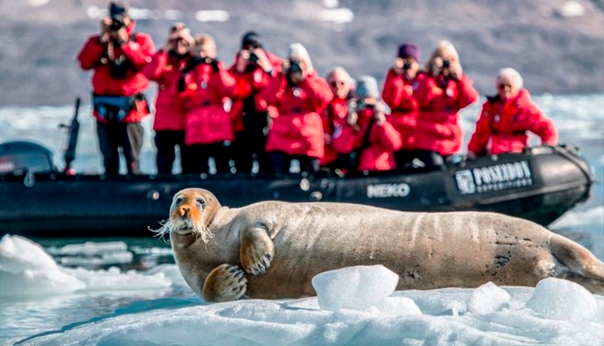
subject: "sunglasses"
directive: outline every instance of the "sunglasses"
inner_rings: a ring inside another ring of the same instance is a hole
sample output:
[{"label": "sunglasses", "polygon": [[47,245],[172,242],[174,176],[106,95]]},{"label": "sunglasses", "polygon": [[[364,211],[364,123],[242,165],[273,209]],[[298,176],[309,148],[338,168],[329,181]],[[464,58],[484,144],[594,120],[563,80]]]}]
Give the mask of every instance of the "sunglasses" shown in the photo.
[{"label": "sunglasses", "polygon": [[512,86],[513,85],[502,83],[497,85],[498,89],[504,90],[506,88],[510,88],[511,90]]},{"label": "sunglasses", "polygon": [[330,85],[335,88],[335,87],[340,86],[344,86],[346,83],[342,81],[333,81],[329,83],[331,84]]}]

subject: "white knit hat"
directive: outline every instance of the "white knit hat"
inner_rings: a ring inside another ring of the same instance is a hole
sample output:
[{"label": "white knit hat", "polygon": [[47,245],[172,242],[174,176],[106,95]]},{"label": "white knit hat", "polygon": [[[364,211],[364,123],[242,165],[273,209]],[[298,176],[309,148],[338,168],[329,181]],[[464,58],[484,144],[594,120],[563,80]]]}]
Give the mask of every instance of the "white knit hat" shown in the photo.
[{"label": "white knit hat", "polygon": [[369,98],[367,97],[379,99],[380,97],[377,81],[374,77],[367,75],[363,75],[357,79],[356,84],[355,96],[358,98]]},{"label": "white knit hat", "polygon": [[307,69],[309,73],[314,71],[313,65],[309,55],[306,49],[302,44],[298,43],[294,43],[290,45],[290,49],[288,57],[291,58],[295,58],[301,61],[304,61],[306,65]]}]

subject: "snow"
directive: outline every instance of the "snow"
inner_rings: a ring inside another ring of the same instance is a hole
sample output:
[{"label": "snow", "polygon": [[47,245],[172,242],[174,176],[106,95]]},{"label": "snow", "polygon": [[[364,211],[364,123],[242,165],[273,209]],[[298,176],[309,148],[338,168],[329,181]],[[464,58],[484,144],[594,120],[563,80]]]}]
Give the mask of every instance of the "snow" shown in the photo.
[{"label": "snow", "polygon": [[[490,282],[476,289],[452,288],[423,291],[393,291],[398,278],[386,268],[380,265],[352,267],[323,273],[312,279],[320,297],[277,300],[245,300],[223,303],[207,304],[195,296],[137,301],[111,314],[68,325],[57,331],[50,331],[22,340],[21,345],[214,345],[306,345],[310,344],[349,345],[387,344],[406,345],[499,345],[546,344],[601,345],[604,338],[604,297],[592,294],[577,284],[561,279],[545,279],[536,288],[520,287],[498,287]],[[25,294],[45,295],[45,299],[72,292],[120,291],[184,287],[184,281],[173,263],[160,265],[146,272],[122,272],[116,268],[105,270],[69,269],[60,266],[37,244],[26,238],[7,235],[0,240],[0,275],[4,299]],[[48,282],[60,283],[65,290],[61,291]]]}]

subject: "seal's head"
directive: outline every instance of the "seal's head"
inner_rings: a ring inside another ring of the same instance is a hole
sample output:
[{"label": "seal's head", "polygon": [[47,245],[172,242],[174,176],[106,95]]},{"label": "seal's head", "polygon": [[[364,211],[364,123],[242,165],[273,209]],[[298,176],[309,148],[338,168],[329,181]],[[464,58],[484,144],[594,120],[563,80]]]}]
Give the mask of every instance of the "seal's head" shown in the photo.
[{"label": "seal's head", "polygon": [[158,233],[159,236],[169,233],[183,236],[194,235],[200,237],[203,242],[207,243],[212,236],[208,229],[209,225],[221,206],[218,200],[212,193],[207,190],[198,188],[189,188],[179,191],[174,195],[170,210],[170,217]]}]

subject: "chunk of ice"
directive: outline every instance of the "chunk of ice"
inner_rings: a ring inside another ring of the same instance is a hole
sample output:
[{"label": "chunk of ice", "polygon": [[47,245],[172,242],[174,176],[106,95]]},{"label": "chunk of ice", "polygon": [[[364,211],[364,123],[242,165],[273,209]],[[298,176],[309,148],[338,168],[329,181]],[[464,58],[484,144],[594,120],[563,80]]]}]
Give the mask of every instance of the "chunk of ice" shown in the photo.
[{"label": "chunk of ice", "polygon": [[533,310],[538,314],[543,317],[556,320],[575,321],[593,321],[598,313],[598,303],[594,296],[586,289],[578,284],[567,280],[555,278],[547,278],[539,282],[534,291],[532,296],[526,304],[527,307]]},{"label": "chunk of ice", "polygon": [[472,294],[467,304],[468,312],[475,314],[486,314],[498,311],[504,308],[509,308],[510,298],[510,294],[493,283],[489,282],[477,288]]},{"label": "chunk of ice", "polygon": [[373,306],[378,308],[384,304],[384,299],[392,294],[395,289],[399,279],[398,275],[381,265],[375,265],[373,266],[354,266],[326,272],[316,275],[312,280],[312,285],[317,293],[319,306],[324,310],[336,311],[342,309],[365,310]]}]

